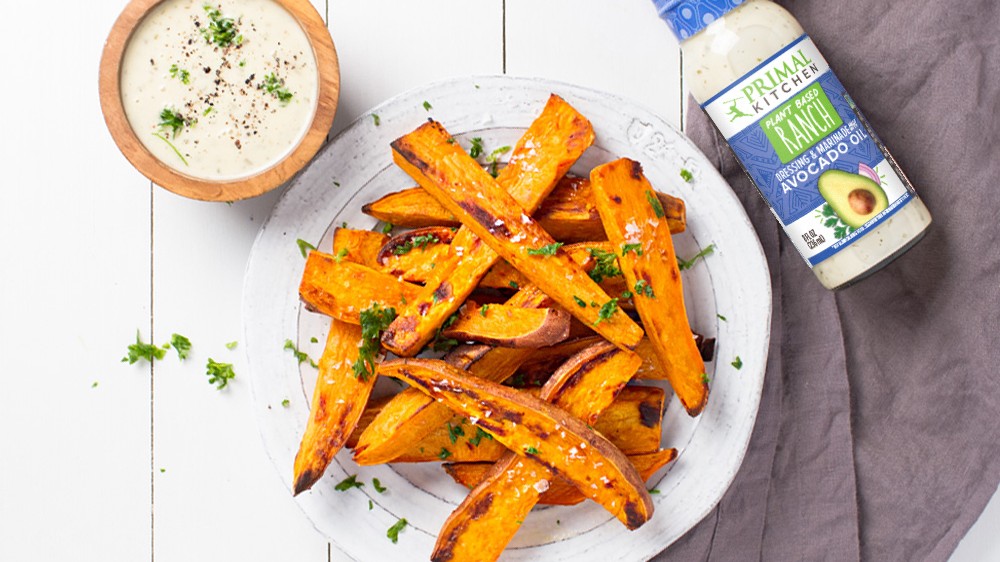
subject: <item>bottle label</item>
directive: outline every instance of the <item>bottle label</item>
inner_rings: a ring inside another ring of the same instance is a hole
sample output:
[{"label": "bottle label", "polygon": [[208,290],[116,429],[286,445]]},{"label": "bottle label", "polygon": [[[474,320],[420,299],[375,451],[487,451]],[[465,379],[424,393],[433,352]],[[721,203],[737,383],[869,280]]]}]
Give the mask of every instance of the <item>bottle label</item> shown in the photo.
[{"label": "bottle label", "polygon": [[833,255],[895,213],[913,197],[913,188],[867,122],[810,38],[803,35],[702,105],[728,142],[800,253],[812,267]]}]

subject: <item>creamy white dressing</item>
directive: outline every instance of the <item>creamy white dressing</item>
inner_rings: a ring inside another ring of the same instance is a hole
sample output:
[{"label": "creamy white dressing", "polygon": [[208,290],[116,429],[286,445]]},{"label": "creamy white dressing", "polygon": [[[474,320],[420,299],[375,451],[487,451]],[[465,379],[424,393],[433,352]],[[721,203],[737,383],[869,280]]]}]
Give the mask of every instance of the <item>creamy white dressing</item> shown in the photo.
[{"label": "creamy white dressing", "polygon": [[[232,180],[251,176],[276,164],[294,149],[307,131],[316,108],[318,92],[317,63],[307,36],[293,16],[273,0],[218,0],[208,3],[201,0],[166,0],[150,12],[136,28],[123,55],[120,78],[122,101],[129,123],[144,146],[164,164],[186,175],[207,180]],[[217,10],[216,18],[231,18],[234,27],[229,46],[220,46],[212,40],[212,16],[205,7]],[[168,121],[180,127],[162,125],[164,110],[171,112]]]},{"label": "creamy white dressing", "polygon": [[[800,37],[804,32],[795,18],[780,6],[765,0],[751,0],[708,25],[704,30],[682,42],[686,81],[694,98],[701,104],[724,90],[773,54]],[[832,289],[844,286],[865,276],[917,241],[931,222],[930,213],[919,198],[914,197],[892,216],[832,256],[814,266],[813,271],[826,288]]]}]

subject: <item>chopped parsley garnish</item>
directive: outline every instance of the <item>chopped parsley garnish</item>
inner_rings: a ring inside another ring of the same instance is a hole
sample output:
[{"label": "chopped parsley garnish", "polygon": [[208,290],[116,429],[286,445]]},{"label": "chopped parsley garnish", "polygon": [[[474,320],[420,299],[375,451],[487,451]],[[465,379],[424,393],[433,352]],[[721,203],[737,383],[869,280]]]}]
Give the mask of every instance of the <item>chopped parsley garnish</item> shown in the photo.
[{"label": "chopped parsley garnish", "polygon": [[290,405],[290,400],[286,398],[287,399],[283,399],[281,403],[282,407],[288,408]]},{"label": "chopped parsley garnish", "polygon": [[176,137],[179,132],[189,123],[180,113],[169,108],[164,108],[160,114],[160,119],[158,126],[164,129],[170,129],[173,137]]},{"label": "chopped parsley garnish", "polygon": [[184,360],[190,355],[191,343],[189,339],[182,335],[174,333],[171,337],[170,345],[174,348],[177,353],[180,360]]},{"label": "chopped parsley garnish", "polygon": [[186,85],[190,83],[190,75],[189,71],[185,69],[181,69],[175,64],[170,66],[169,72],[171,77],[179,79],[182,83]]},{"label": "chopped parsley garnish", "polygon": [[[153,137],[154,136],[160,139],[166,143],[174,152],[179,158],[186,167],[190,165],[182,154],[173,143],[164,136],[158,133],[153,133]],[[231,202],[228,203],[231,205]]]},{"label": "chopped parsley garnish", "polygon": [[380,126],[380,118],[378,114],[372,113],[371,116],[373,120],[375,126]]},{"label": "chopped parsley garnish", "polygon": [[449,438],[452,444],[456,443],[459,436],[464,436],[464,429],[459,425],[454,426],[449,423],[448,422],[447,426],[449,434]]},{"label": "chopped parsley garnish", "polygon": [[285,86],[284,79],[279,79],[273,72],[267,75],[262,83],[258,85],[258,89],[261,89],[274,96],[283,104],[287,104],[292,99],[293,95]]},{"label": "chopped parsley garnish", "polygon": [[655,194],[650,191],[646,191],[645,193],[647,200],[653,209],[655,214],[657,218],[663,218],[665,215],[665,213],[661,203]]},{"label": "chopped parsley garnish", "polygon": [[635,294],[639,295],[643,295],[649,298],[656,298],[652,287],[648,283],[645,279],[638,279],[633,288]]},{"label": "chopped parsley garnish", "polygon": [[446,448],[442,447],[442,448],[438,455],[438,458],[442,460],[446,459],[452,455],[452,453]]},{"label": "chopped parsley garnish", "polygon": [[297,360],[299,365],[303,363],[303,362],[308,361],[313,367],[318,368],[318,366],[315,361],[310,358],[307,353],[300,351],[290,339],[286,339],[284,345],[283,349],[292,351],[294,356]]},{"label": "chopped parsley garnish", "polygon": [[574,295],[573,298],[575,303],[582,308],[586,308],[586,302]]},{"label": "chopped parsley garnish", "polygon": [[403,530],[407,526],[408,522],[405,518],[401,518],[393,525],[388,529],[386,535],[395,545],[398,541],[399,532]]},{"label": "chopped parsley garnish", "polygon": [[431,110],[433,106],[427,101],[425,99],[422,104],[423,108],[427,111],[429,111]]},{"label": "chopped parsley garnish", "polygon": [[[443,331],[451,326],[458,320],[459,314],[456,312],[449,316],[441,326],[437,330],[432,345],[432,349],[435,351],[449,351],[458,345],[459,343],[456,339],[443,337]],[[435,293],[433,302],[436,304],[438,300],[437,294]]]},{"label": "chopped parsley garnish", "polygon": [[385,223],[382,228],[381,231],[382,233],[387,235],[391,232],[394,227],[395,226],[391,223]]},{"label": "chopped parsley garnish", "polygon": [[742,369],[743,363],[739,356],[736,356],[736,357],[731,363],[732,366],[738,370]]},{"label": "chopped parsley garnish", "polygon": [[682,168],[680,172],[680,176],[684,181],[689,183],[693,181],[694,177],[692,173],[689,170]]},{"label": "chopped parsley garnish", "polygon": [[238,341],[233,341],[226,343],[225,346],[227,349],[231,350],[235,349],[238,345]]},{"label": "chopped parsley garnish", "polygon": [[382,308],[380,304],[376,303],[360,313],[360,322],[362,329],[362,342],[359,348],[358,360],[353,364],[353,370],[355,377],[367,382],[368,377],[375,375],[376,369],[376,355],[379,349],[379,342],[382,331],[386,329],[396,317],[396,312],[394,308]]},{"label": "chopped parsley garnish", "polygon": [[360,488],[364,486],[364,483],[357,481],[357,475],[355,474],[349,476],[334,486],[335,491],[347,491],[353,488]]},{"label": "chopped parsley garnish", "polygon": [[487,312],[489,308],[489,304],[485,304],[480,307],[479,312],[480,310],[480,315],[485,318],[487,316]]},{"label": "chopped parsley garnish", "polygon": [[727,321],[727,318],[724,316],[720,314],[717,314],[717,318],[718,318],[723,321]]},{"label": "chopped parsley garnish", "polygon": [[551,256],[555,256],[558,250],[564,244],[561,242],[557,242],[555,243],[548,244],[538,248],[528,248],[526,252],[530,255]]},{"label": "chopped parsley garnish", "polygon": [[209,106],[202,112],[203,116],[206,116],[215,110],[213,106]]},{"label": "chopped parsley garnish", "polygon": [[341,248],[334,257],[335,262],[339,264],[343,259],[345,257],[348,255],[349,251],[347,248]]},{"label": "chopped parsley garnish", "polygon": [[626,290],[621,293],[620,298],[627,299],[631,298],[634,294],[630,291]]},{"label": "chopped parsley garnish", "polygon": [[642,256],[643,252],[641,243],[626,243],[622,245],[622,256],[624,256],[630,251],[634,252],[638,256]]},{"label": "chopped parsley garnish", "polygon": [[610,320],[610,319],[618,309],[618,298],[613,298],[603,305],[602,305],[598,313],[598,318],[594,323],[595,326],[604,321]]},{"label": "chopped parsley garnish", "polygon": [[493,150],[487,158],[487,161],[489,165],[489,172],[495,179],[498,175],[498,157],[511,149],[510,145],[506,145]]},{"label": "chopped parsley garnish", "polygon": [[381,485],[381,483],[378,478],[373,478],[372,482],[373,486],[376,491],[377,492],[381,494],[385,492],[387,489],[386,487]]},{"label": "chopped parsley garnish", "polygon": [[216,362],[209,357],[206,367],[206,375],[209,376],[208,384],[215,384],[218,390],[225,388],[230,380],[235,378],[235,374],[232,364]]},{"label": "chopped parsley garnish", "polygon": [[425,235],[418,235],[409,239],[403,244],[393,249],[393,253],[396,255],[404,255],[412,251],[415,247],[419,247],[422,250],[426,249],[427,245],[440,242],[439,238],[433,234],[427,234]]},{"label": "chopped parsley garnish", "polygon": [[483,141],[481,137],[473,137],[471,140],[471,145],[469,151],[469,156],[475,159],[479,157],[483,152]]},{"label": "chopped parsley garnish", "polygon": [[589,255],[596,260],[596,264],[588,274],[595,282],[599,283],[604,279],[622,275],[622,272],[617,263],[615,253],[597,248],[588,248]]},{"label": "chopped parsley garnish", "polygon": [[308,251],[312,250],[316,250],[316,247],[310,243],[301,239],[297,239],[296,243],[303,258],[307,256]]},{"label": "chopped parsley garnish", "polygon": [[218,9],[207,4],[203,6],[210,20],[209,26],[202,31],[207,42],[224,48],[230,46],[237,38],[237,30],[234,20],[230,18],[224,17]]},{"label": "chopped parsley garnish", "polygon": [[661,493],[659,489],[654,488],[654,489],[647,490],[649,494],[659,494]]},{"label": "chopped parsley garnish", "polygon": [[151,363],[157,359],[163,359],[166,353],[166,349],[159,347],[152,343],[148,344],[142,342],[138,329],[136,335],[136,343],[128,346],[126,356],[122,358],[122,362],[128,362],[130,365],[135,363],[140,359],[144,359]]},{"label": "chopped parsley garnish", "polygon": [[532,446],[527,446],[529,447],[525,447],[524,452],[527,454],[535,454],[535,455],[539,454],[539,450],[536,448]]},{"label": "chopped parsley garnish", "polygon": [[515,281],[511,281],[507,284],[513,289],[518,290],[519,288],[519,286],[517,282]]},{"label": "chopped parsley garnish", "polygon": [[489,440],[493,440],[493,436],[486,432],[482,428],[478,427],[476,429],[476,435],[467,441],[472,445],[478,447],[482,439],[485,438]]},{"label": "chopped parsley garnish", "polygon": [[702,383],[708,385],[710,381],[710,377],[706,374],[708,373],[704,373],[701,376]]},{"label": "chopped parsley garnish", "polygon": [[678,268],[682,271],[692,268],[696,264],[698,260],[714,253],[715,246],[714,243],[708,245],[694,256],[688,260],[684,260],[678,256],[677,259]]},{"label": "chopped parsley garnish", "polygon": [[97,381],[94,381],[91,386],[91,388],[97,388],[99,384]]},{"label": "chopped parsley garnish", "polygon": [[368,507],[369,511],[373,510],[373,504],[372,500],[369,499],[368,502]]}]

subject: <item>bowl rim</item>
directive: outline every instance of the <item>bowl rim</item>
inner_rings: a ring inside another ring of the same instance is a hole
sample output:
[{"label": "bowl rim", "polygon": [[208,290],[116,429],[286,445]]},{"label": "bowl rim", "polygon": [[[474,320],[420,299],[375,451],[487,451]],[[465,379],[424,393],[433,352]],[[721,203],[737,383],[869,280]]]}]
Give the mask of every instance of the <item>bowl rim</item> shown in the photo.
[{"label": "bowl rim", "polygon": [[317,66],[318,90],[316,105],[308,129],[291,151],[280,160],[267,168],[249,176],[235,179],[211,180],[188,175],[168,166],[152,154],[139,139],[127,118],[121,96],[120,72],[124,53],[134,32],[148,14],[166,0],[130,0],[113,25],[104,46],[99,69],[99,90],[101,107],[107,127],[120,151],[138,171],[157,185],[184,197],[207,201],[234,201],[261,195],[287,182],[308,164],[325,142],[333,122],[339,98],[340,84],[339,61],[333,41],[325,22],[308,0],[270,0],[281,6],[298,22],[312,47]]}]

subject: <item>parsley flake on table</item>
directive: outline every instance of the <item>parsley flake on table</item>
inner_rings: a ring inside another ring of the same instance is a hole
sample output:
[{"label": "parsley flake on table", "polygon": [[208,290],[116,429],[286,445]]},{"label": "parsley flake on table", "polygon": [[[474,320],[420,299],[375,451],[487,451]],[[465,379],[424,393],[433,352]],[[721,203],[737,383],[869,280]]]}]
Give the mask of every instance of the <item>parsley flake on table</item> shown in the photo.
[{"label": "parsley flake on table", "polygon": [[97,388],[99,383],[96,381],[94,381],[91,386],[91,388]]},{"label": "parsley flake on table", "polygon": [[210,21],[209,26],[202,31],[202,33],[208,43],[224,48],[231,46],[233,42],[237,40],[238,34],[235,21],[232,18],[224,17],[220,10],[210,5],[206,4],[204,8]]},{"label": "parsley flake on table", "polygon": [[384,308],[376,303],[360,312],[360,323],[362,330],[362,342],[359,348],[358,360],[353,363],[353,370],[355,377],[367,382],[369,376],[374,376],[376,369],[375,359],[379,349],[381,334],[396,317],[396,310],[390,307]]},{"label": "parsley flake on table", "polygon": [[696,264],[698,260],[714,253],[715,247],[714,243],[708,245],[691,258],[687,260],[677,257],[678,268],[682,271],[692,268]]},{"label": "parsley flake on table", "polygon": [[375,490],[380,494],[384,493],[387,489],[387,487],[383,486],[378,478],[373,478],[372,483]]},{"label": "parsley flake on table", "polygon": [[225,344],[225,347],[230,350],[234,350],[238,345],[238,341],[232,341]]},{"label": "parsley flake on table", "polygon": [[122,362],[128,362],[130,365],[135,363],[142,358],[151,363],[157,359],[164,359],[167,350],[159,347],[154,344],[150,343],[149,344],[142,342],[138,329],[136,335],[136,343],[129,345],[127,349],[127,355],[121,359]]},{"label": "parsley flake on table", "polygon": [[177,353],[180,360],[184,360],[190,355],[191,343],[189,339],[182,335],[174,333],[172,334],[170,344]]},{"label": "parsley flake on table", "polygon": [[401,518],[393,525],[388,529],[386,535],[395,545],[398,541],[399,532],[403,530],[408,524],[407,520],[405,518]]},{"label": "parsley flake on table", "polygon": [[300,365],[304,362],[307,361],[315,368],[319,368],[317,364],[313,359],[309,357],[307,353],[301,351],[297,348],[292,340],[286,338],[283,349],[292,351],[294,356]]},{"label": "parsley flake on table", "polygon": [[209,358],[206,367],[206,375],[209,376],[208,384],[215,384],[217,389],[221,390],[227,386],[229,381],[235,378],[235,373],[233,369],[233,365],[228,363],[215,362],[213,359]]},{"label": "parsley flake on table", "polygon": [[263,83],[262,81],[257,88],[263,90],[277,98],[282,104],[286,104],[292,99],[293,95],[285,86],[284,79],[278,78],[273,72],[265,76]]},{"label": "parsley flake on table", "polygon": [[717,318],[725,322],[727,319],[726,317],[720,314],[717,314]]},{"label": "parsley flake on table", "polygon": [[659,489],[654,488],[654,489],[647,490],[649,494],[659,494],[661,493]]},{"label": "parsley flake on table", "polygon": [[371,116],[373,120],[375,127],[380,126],[380,118],[378,114],[372,113]]},{"label": "parsley flake on table", "polygon": [[692,172],[686,169],[682,168],[680,171],[680,175],[683,180],[688,183],[692,182],[694,178]]},{"label": "parsley flake on table", "polygon": [[597,248],[588,248],[589,255],[596,261],[596,265],[591,270],[588,274],[595,282],[599,283],[605,279],[622,275],[622,272],[617,263],[615,253]]},{"label": "parsley flake on table", "polygon": [[308,252],[312,250],[316,250],[316,247],[312,244],[302,239],[297,239],[296,243],[302,256],[302,257],[306,257]]},{"label": "parsley flake on table", "polygon": [[731,363],[732,366],[738,370],[742,369],[743,363],[741,359],[740,356],[736,356],[734,360]]},{"label": "parsley flake on table", "polygon": [[353,488],[360,488],[364,486],[364,483],[357,481],[357,475],[355,474],[349,476],[337,484],[335,485],[334,489],[341,492],[349,490]]},{"label": "parsley flake on table", "polygon": [[373,504],[372,500],[369,499],[368,502],[368,507],[369,511],[373,510]]},{"label": "parsley flake on table", "polygon": [[650,191],[646,191],[645,194],[647,200],[653,209],[655,214],[657,218],[661,218],[665,217],[665,212],[663,208],[662,204],[654,193]]},{"label": "parsley flake on table", "polygon": [[602,305],[598,313],[598,318],[594,323],[595,326],[604,321],[610,320],[610,319],[618,309],[618,298],[613,298],[603,305]]},{"label": "parsley flake on table", "polygon": [[558,242],[554,243],[548,244],[538,248],[528,248],[527,251],[528,255],[545,256],[554,256],[563,244],[562,242]]},{"label": "parsley flake on table", "polygon": [[422,105],[425,110],[426,111],[430,111],[433,107],[427,100],[423,101]]}]

